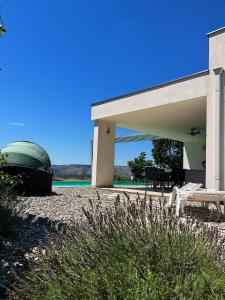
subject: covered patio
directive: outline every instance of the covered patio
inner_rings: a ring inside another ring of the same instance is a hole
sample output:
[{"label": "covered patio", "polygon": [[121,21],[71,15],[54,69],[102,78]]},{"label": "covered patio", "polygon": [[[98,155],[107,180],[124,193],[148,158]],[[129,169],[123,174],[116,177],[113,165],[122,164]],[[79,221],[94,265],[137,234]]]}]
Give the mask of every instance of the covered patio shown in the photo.
[{"label": "covered patio", "polygon": [[184,142],[183,155],[183,168],[190,173],[196,170],[204,172],[204,166],[203,162],[206,161],[206,187],[224,190],[224,105],[224,76],[225,58],[223,54],[225,50],[225,27],[209,34],[209,69],[201,72],[143,90],[121,96],[111,99],[96,103],[92,105],[92,119],[95,123],[94,129],[93,148],[92,181],[92,185],[98,187],[111,187],[114,175],[114,159],[115,127],[121,127],[131,129],[143,133],[149,134],[155,137],[171,139]]}]

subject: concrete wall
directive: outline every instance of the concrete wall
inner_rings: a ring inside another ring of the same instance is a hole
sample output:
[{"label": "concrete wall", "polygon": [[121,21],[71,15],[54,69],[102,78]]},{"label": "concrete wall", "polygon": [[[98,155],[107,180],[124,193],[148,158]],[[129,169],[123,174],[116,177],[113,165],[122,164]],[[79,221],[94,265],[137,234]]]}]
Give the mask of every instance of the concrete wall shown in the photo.
[{"label": "concrete wall", "polygon": [[93,147],[92,171],[92,186],[104,187],[112,186],[114,175],[114,156],[115,130],[115,126],[113,123],[105,122],[100,120],[95,122],[94,130]]},{"label": "concrete wall", "polygon": [[207,132],[206,155],[206,184],[207,188],[213,188],[223,190],[225,189],[224,178],[224,132],[225,134],[224,127],[224,79],[225,57],[225,29],[222,29],[210,34],[209,35],[209,76],[208,80],[207,103]]},{"label": "concrete wall", "polygon": [[184,143],[183,152],[183,168],[188,170],[192,169],[197,170],[204,170],[202,163],[206,159],[205,142],[203,141],[194,141],[192,142],[186,142]]}]

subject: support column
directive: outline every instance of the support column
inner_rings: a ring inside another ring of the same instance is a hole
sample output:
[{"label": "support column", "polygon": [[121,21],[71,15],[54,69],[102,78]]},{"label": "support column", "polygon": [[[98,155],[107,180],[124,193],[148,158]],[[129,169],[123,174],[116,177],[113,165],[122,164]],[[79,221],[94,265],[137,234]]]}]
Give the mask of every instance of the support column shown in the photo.
[{"label": "support column", "polygon": [[221,157],[222,153],[221,149],[222,145],[222,131],[223,133],[222,126],[222,112],[221,107],[222,109],[222,102],[221,104],[222,98],[222,89],[221,85],[222,81],[222,76],[223,70],[222,68],[218,68],[213,70],[215,74],[215,96],[214,94],[215,100],[215,151],[215,170],[214,181],[215,188],[216,190],[220,190],[222,185],[221,180]]},{"label": "support column", "polygon": [[115,132],[115,124],[105,121],[99,120],[95,122],[94,130],[93,145],[93,150],[92,173],[92,186],[97,187],[108,187],[112,186],[114,177],[114,166]]},{"label": "support column", "polygon": [[225,161],[224,156],[224,132],[225,134],[224,125],[224,119],[225,115],[224,110],[224,87],[225,49],[225,27],[209,34],[209,77],[207,97],[207,125],[206,123],[207,130],[206,153],[206,187],[218,190],[225,190],[225,186],[224,165]]},{"label": "support column", "polygon": [[207,100],[207,146],[206,169],[207,167],[206,177],[207,187],[215,189],[220,190],[224,188],[223,179],[224,181],[223,166],[224,157],[223,136],[224,130],[222,125],[224,121],[223,102],[222,95],[223,91],[222,82],[223,68],[217,68],[212,70],[212,73],[210,77],[211,81],[210,88],[212,89],[209,93]]}]

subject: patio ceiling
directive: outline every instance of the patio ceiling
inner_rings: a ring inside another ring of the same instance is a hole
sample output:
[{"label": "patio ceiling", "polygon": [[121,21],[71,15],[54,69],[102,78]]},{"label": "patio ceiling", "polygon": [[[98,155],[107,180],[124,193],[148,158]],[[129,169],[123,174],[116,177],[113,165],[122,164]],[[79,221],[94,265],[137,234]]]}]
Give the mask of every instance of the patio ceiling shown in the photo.
[{"label": "patio ceiling", "polygon": [[[201,97],[193,99],[164,105],[151,108],[127,113],[104,118],[104,120],[115,123],[119,127],[127,128],[141,132],[148,133],[153,135],[185,142],[186,141],[197,141],[205,139],[206,119],[206,97]],[[197,128],[202,132],[198,135],[192,136],[186,133],[192,128]]]}]

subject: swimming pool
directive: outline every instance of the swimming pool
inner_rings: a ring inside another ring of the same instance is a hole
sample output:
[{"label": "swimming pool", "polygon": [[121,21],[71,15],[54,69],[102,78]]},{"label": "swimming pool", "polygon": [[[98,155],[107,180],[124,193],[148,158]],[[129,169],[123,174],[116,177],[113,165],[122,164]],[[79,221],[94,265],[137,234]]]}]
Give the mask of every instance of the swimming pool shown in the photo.
[{"label": "swimming pool", "polygon": [[[53,181],[52,186],[53,188],[62,187],[82,187],[91,186],[91,182],[89,181]],[[143,186],[146,184],[137,182],[123,181],[114,181],[113,184],[113,186]]]}]

